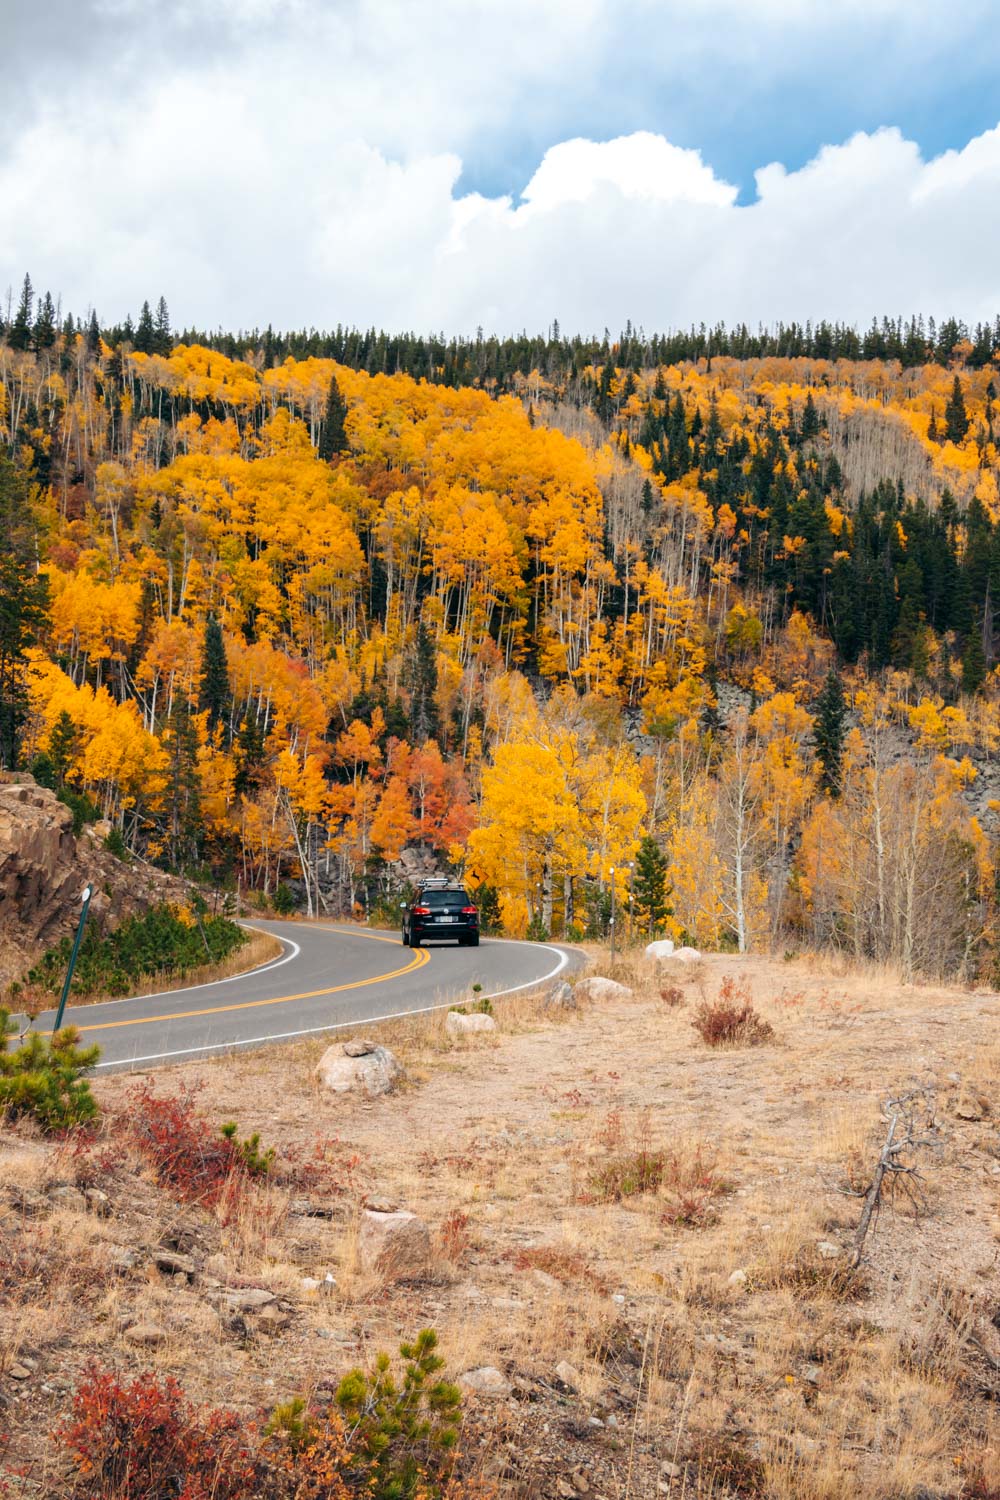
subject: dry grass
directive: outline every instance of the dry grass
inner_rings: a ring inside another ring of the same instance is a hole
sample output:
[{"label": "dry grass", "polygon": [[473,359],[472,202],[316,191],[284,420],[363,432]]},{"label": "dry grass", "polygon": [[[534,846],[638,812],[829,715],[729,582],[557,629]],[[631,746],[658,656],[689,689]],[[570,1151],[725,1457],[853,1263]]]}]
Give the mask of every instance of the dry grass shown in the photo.
[{"label": "dry grass", "polygon": [[[635,990],[633,999],[554,1013],[530,993],[496,1003],[497,1036],[458,1042],[446,1035],[444,1011],[373,1028],[403,1059],[411,1078],[399,1095],[376,1101],[324,1095],[312,1077],[323,1040],[161,1071],[157,1090],[200,1084],[199,1107],[328,1175],[255,1185],[232,1207],[178,1208],[136,1162],[52,1149],[22,1133],[0,1136],[0,1235],[16,1241],[24,1270],[0,1282],[0,1394],[12,1393],[13,1458],[46,1462],[41,1442],[86,1358],[178,1375],[194,1397],[251,1411],[316,1387],[421,1326],[435,1326],[452,1372],[492,1363],[517,1383],[512,1400],[470,1402],[466,1464],[499,1478],[503,1500],[553,1496],[576,1470],[607,1500],[654,1497],[664,1462],[679,1470],[667,1493],[693,1500],[753,1493],[786,1500],[988,1497],[1000,1368],[998,1241],[1000,1070],[993,997],[900,983],[835,965],[712,958],[688,970],[628,954],[603,970]],[[888,1202],[857,1275],[846,1255],[881,1136],[880,1100],[914,1080],[936,1088],[941,1147],[922,1164],[924,1205]],[[361,1214],[372,1200],[420,1212],[432,1230],[433,1264],[420,1280],[397,1284],[363,1267],[357,1243]],[[780,1035],[779,1047],[708,1050],[691,1033],[690,1011],[734,972],[750,986],[755,1009]],[[16,1202],[94,1174],[111,1199],[108,1218],[64,1209],[28,1214]],[[273,1332],[254,1314],[227,1314],[212,1285],[271,1290],[280,1309]],[[594,1192],[594,1175],[644,1152],[658,1171],[636,1191]],[[175,1280],[150,1264],[156,1245],[189,1241],[197,1275]],[[136,1349],[126,1334],[137,1319],[159,1323],[164,1342]],[[130,1083],[111,1077],[96,1085],[105,1104],[121,1102]],[[141,1251],[131,1272],[113,1269],[120,1245]],[[17,1387],[8,1370],[26,1355],[38,1368]],[[683,1194],[709,1194],[696,1213],[676,1211]],[[572,1390],[554,1372],[561,1361],[573,1366]],[[680,990],[680,1004],[664,1004],[662,989]],[[304,1214],[303,1197],[326,1216]]]}]

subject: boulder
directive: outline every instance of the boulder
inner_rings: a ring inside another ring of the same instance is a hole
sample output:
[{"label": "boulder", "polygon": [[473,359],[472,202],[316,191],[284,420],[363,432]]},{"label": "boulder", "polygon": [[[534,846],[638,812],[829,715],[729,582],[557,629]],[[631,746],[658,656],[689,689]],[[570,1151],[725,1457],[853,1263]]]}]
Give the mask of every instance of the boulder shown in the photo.
[{"label": "boulder", "polygon": [[510,1396],[512,1392],[512,1386],[499,1369],[491,1366],[485,1366],[466,1371],[457,1377],[457,1382],[462,1389],[488,1399],[501,1399]]},{"label": "boulder", "polygon": [[577,1003],[572,986],[566,981],[559,981],[548,993],[545,998],[546,1007],[557,1009],[577,1009]]},{"label": "boulder", "polygon": [[574,996],[586,1002],[625,1000],[633,998],[634,992],[629,987],[607,978],[595,976],[579,980],[574,988]]},{"label": "boulder", "polygon": [[691,947],[683,946],[674,951],[670,958],[673,961],[677,961],[686,964],[693,963],[701,960],[702,956],[700,951]]},{"label": "boulder", "polygon": [[404,1071],[393,1053],[386,1047],[379,1045],[359,1056],[348,1053],[346,1049],[357,1044],[349,1042],[334,1044],[324,1053],[317,1068],[317,1075],[324,1086],[337,1094],[360,1090],[372,1098],[391,1092],[404,1077]]},{"label": "boulder", "polygon": [[257,1312],[276,1301],[274,1294],[262,1288],[229,1289],[223,1293],[222,1301],[229,1310],[243,1312]]},{"label": "boulder", "polygon": [[667,939],[652,941],[645,949],[645,956],[658,960],[668,958],[674,954],[675,948],[674,941]]},{"label": "boulder", "polygon": [[359,1038],[347,1041],[343,1045],[344,1055],[351,1058],[358,1058],[367,1056],[375,1052],[376,1044],[367,1038]]},{"label": "boulder", "polygon": [[452,1036],[459,1036],[468,1034],[493,1032],[497,1029],[495,1019],[491,1016],[481,1012],[466,1014],[456,1011],[449,1011],[445,1023],[447,1033]]},{"label": "boulder", "polygon": [[359,1254],[363,1268],[396,1279],[411,1279],[425,1274],[431,1263],[431,1238],[427,1223],[409,1211],[379,1212],[369,1209],[362,1213],[359,1237]]}]

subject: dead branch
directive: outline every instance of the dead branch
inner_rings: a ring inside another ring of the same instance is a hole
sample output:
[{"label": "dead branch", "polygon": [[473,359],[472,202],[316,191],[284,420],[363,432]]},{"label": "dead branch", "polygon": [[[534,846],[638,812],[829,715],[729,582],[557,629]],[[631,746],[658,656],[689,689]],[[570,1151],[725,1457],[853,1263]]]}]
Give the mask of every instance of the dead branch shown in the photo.
[{"label": "dead branch", "polygon": [[863,1206],[854,1240],[851,1263],[855,1268],[860,1264],[866,1239],[873,1223],[877,1222],[882,1206],[886,1181],[904,1188],[918,1210],[922,1202],[917,1184],[920,1174],[916,1165],[906,1158],[919,1150],[937,1144],[932,1091],[927,1087],[914,1089],[895,1099],[887,1100],[882,1116],[887,1122],[887,1132]]}]

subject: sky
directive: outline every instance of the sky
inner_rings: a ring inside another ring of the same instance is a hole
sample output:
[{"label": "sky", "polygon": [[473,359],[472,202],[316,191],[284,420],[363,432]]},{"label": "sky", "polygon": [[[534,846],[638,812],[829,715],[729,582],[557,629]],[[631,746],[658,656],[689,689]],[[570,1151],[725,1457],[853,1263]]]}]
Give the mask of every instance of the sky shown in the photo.
[{"label": "sky", "polygon": [[1000,33],[997,0],[964,0],[960,8],[917,0],[37,0],[0,0],[0,294],[19,289],[25,273],[78,315],[93,307],[107,325],[164,295],[176,328],[332,327],[338,324],[466,334],[545,332],[556,319],[565,333],[617,332],[628,320],[650,332],[702,323],[840,319],[864,325],[874,316],[955,315],[971,323],[1000,315]]}]

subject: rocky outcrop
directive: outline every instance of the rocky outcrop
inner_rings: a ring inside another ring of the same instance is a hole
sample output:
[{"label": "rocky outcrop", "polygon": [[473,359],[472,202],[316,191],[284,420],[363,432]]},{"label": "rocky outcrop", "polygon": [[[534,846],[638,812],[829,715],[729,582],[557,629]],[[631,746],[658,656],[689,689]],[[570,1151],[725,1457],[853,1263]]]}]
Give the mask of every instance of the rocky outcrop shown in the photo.
[{"label": "rocky outcrop", "polygon": [[81,891],[89,882],[93,888],[88,920],[111,929],[129,915],[164,901],[186,899],[184,883],[138,860],[125,866],[103,844],[106,825],[87,826],[78,838],[72,832],[72,813],[52,792],[37,785],[29,775],[13,773],[0,780],[0,999],[12,981],[21,977],[43,952],[75,929],[80,910]]}]

